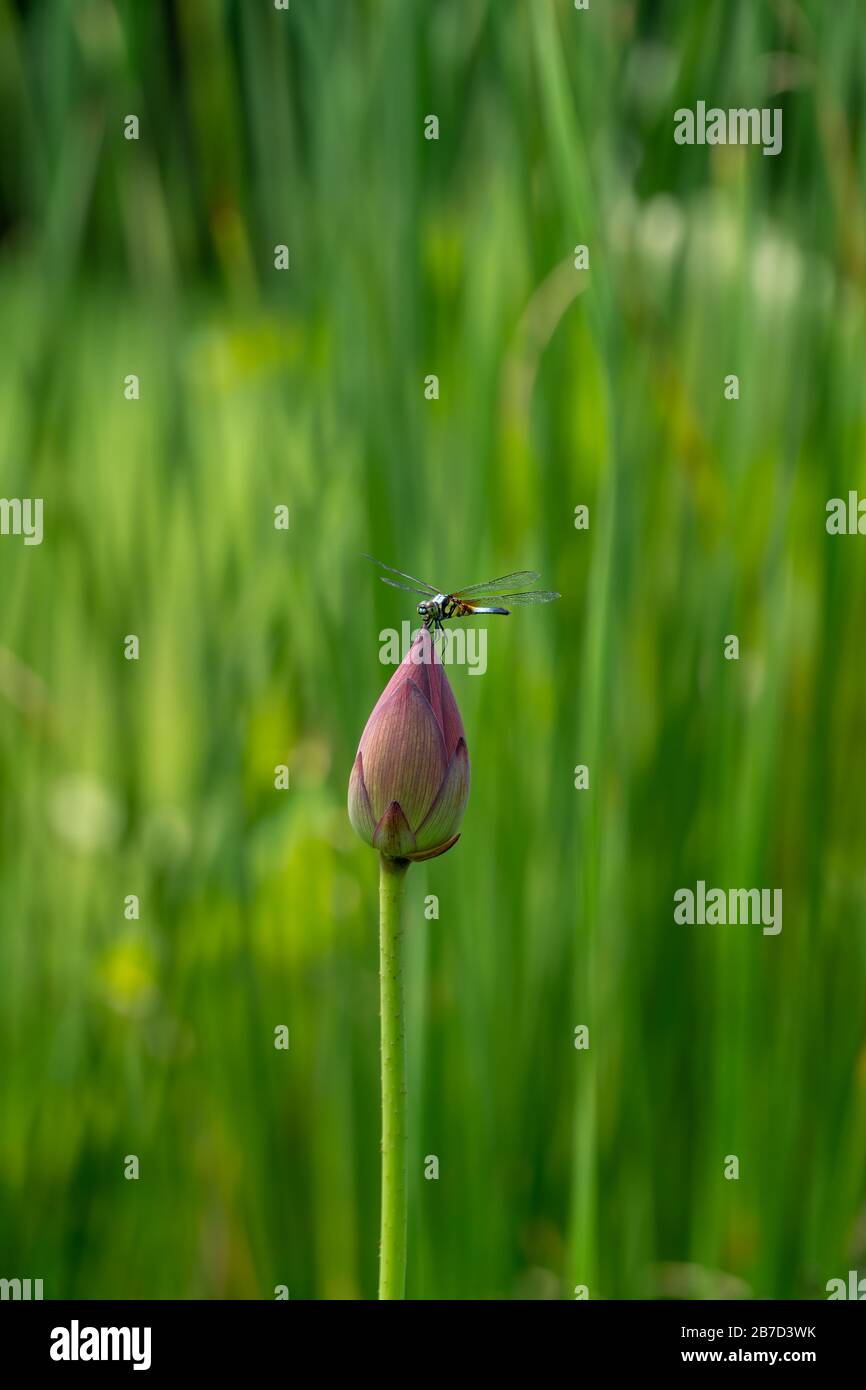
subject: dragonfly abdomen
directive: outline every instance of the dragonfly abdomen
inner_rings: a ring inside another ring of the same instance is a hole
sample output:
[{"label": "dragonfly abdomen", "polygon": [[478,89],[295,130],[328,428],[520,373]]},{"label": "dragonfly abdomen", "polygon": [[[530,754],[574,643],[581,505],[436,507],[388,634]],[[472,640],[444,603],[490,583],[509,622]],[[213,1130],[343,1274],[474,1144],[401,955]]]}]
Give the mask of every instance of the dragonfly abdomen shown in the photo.
[{"label": "dragonfly abdomen", "polygon": [[497,614],[508,615],[509,609],[497,607],[483,607],[460,599],[453,596],[447,596],[442,605],[442,618],[462,617],[477,614]]}]

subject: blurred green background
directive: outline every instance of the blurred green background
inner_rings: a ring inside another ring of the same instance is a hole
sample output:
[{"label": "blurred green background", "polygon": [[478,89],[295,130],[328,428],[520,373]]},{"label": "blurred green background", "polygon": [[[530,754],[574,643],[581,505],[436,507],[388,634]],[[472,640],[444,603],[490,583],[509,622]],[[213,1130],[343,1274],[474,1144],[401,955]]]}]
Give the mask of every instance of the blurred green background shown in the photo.
[{"label": "blurred green background", "polygon": [[[3,495],[44,497],[45,543],[0,537],[0,1277],[43,1277],[46,1297],[273,1298],[375,1296],[379,1213],[377,862],[347,825],[345,791],[358,737],[390,670],[379,664],[380,631],[413,616],[410,597],[381,586],[360,550],[450,587],[530,565],[563,600],[490,623],[486,675],[450,669],[472,756],[473,789],[458,848],[409,874],[406,904],[410,1082],[410,1298],[615,1297],[824,1297],[826,1281],[866,1267],[866,720],[864,702],[865,540],[825,534],[825,503],[865,484],[866,14],[860,0],[608,0],[580,13],[569,0],[298,0],[284,14],[268,0],[0,0],[0,460]],[[782,108],[784,150],[675,145],[673,110],[697,103]],[[675,926],[672,893],[703,878],[710,886],[782,888],[784,928]],[[574,270],[576,244],[590,246],[590,272]],[[729,633],[740,636],[740,662],[722,658]],[[576,764],[590,766],[590,790],[574,790]],[[124,660],[125,635],[139,635],[139,661]],[[740,376],[740,400],[724,399],[726,374]],[[140,140],[123,139],[127,114],[140,117]],[[140,921],[124,917],[126,895],[140,895]],[[125,1155],[140,1158],[139,1181],[124,1180]],[[290,1050],[274,1050],[276,1025],[290,1027]],[[427,1154],[440,1159],[439,1182],[422,1177]],[[127,374],[140,376],[140,400],[124,399]],[[278,243],[290,247],[290,270],[273,268]],[[590,1050],[574,1049],[576,1025],[589,1025]],[[273,526],[277,505],[290,506],[290,531]],[[439,375],[440,399],[424,400],[427,374]]]}]

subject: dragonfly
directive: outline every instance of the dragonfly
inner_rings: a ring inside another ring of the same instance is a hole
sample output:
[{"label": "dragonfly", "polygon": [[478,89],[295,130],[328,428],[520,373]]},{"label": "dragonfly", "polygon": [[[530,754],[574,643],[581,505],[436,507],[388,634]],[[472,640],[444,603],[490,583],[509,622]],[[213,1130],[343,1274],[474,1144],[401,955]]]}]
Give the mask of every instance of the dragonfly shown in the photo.
[{"label": "dragonfly", "polygon": [[365,554],[363,557],[394,575],[399,576],[399,581],[380,574],[383,583],[422,597],[416,608],[426,630],[443,631],[443,621],[480,614],[510,615],[511,607],[548,603],[559,598],[560,593],[530,588],[541,578],[537,571],[518,571],[450,592],[444,591]]}]

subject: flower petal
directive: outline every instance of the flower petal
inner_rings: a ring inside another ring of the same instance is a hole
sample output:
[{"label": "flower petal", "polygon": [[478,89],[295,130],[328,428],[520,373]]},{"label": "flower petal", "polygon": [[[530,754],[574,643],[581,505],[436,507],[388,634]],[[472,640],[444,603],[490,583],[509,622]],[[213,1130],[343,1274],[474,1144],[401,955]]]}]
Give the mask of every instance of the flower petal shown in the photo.
[{"label": "flower petal", "polygon": [[459,740],[466,736],[457,704],[441,659],[427,629],[422,629],[406,659],[414,663],[414,680],[428,700],[443,735],[446,759],[450,759]]},{"label": "flower petal", "polygon": [[391,803],[376,827],[373,838],[373,844],[385,857],[396,858],[405,858],[416,849],[416,842],[400,805],[396,801]]},{"label": "flower petal", "polygon": [[407,854],[405,857],[413,862],[418,862],[428,860],[441,855],[445,853],[456,844],[460,837],[459,832],[450,839],[444,843],[432,849]]},{"label": "flower petal", "polygon": [[372,844],[376,826],[376,820],[372,812],[364,780],[362,755],[359,750],[351,772],[348,793],[348,812],[351,823],[357,834],[368,844]]},{"label": "flower petal", "polygon": [[437,796],[428,814],[416,831],[416,839],[419,851],[440,844],[453,835],[460,825],[469,794],[470,768],[466,740],[460,738]]},{"label": "flower petal", "polygon": [[447,764],[441,731],[428,701],[412,679],[404,681],[384,704],[380,702],[370,720],[361,741],[365,783],[373,815],[380,818],[393,802],[398,802],[410,826],[416,826],[428,812],[440,788]]}]

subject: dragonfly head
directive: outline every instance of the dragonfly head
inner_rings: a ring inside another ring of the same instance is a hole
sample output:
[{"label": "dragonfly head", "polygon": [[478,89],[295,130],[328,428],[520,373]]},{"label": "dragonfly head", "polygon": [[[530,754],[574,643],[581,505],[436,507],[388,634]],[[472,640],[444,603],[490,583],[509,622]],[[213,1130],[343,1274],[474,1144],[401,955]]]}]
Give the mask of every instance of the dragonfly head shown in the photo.
[{"label": "dragonfly head", "polygon": [[417,609],[418,615],[425,619],[431,615],[432,604],[427,601],[423,601],[418,604]]}]

